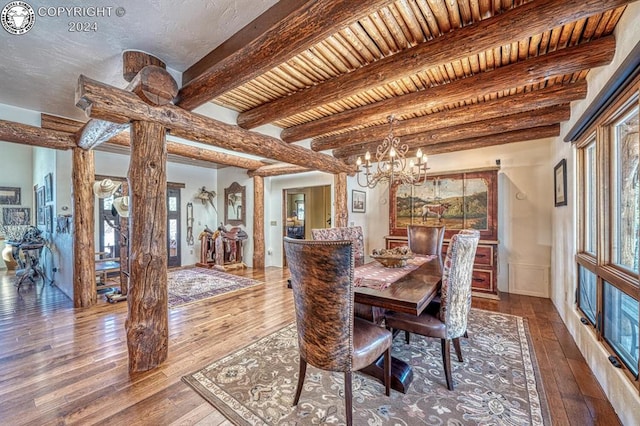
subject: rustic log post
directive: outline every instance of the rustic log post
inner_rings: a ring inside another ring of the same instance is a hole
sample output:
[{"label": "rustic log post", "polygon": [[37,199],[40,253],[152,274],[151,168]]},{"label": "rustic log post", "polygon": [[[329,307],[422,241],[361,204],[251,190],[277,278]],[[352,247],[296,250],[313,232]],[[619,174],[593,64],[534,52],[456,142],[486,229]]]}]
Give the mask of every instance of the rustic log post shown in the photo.
[{"label": "rustic log post", "polygon": [[130,234],[129,264],[130,280],[128,303],[128,317],[125,323],[129,356],[129,372],[147,371],[154,368],[163,362],[168,354],[168,312],[166,225],[167,218],[166,195],[166,160],[165,129],[161,124],[139,121],[133,121],[131,127],[131,159],[128,176],[130,199],[130,214],[129,218]]},{"label": "rustic log post", "polygon": [[[130,242],[129,233],[129,219],[124,217],[119,217],[120,233],[120,238],[119,242],[120,250],[120,287],[122,295],[128,295],[129,277],[129,246]],[[121,194],[124,198],[129,196],[128,182],[122,182],[121,187]]]},{"label": "rustic log post", "polygon": [[264,179],[260,176],[253,176],[254,190],[253,227],[253,268],[263,269],[265,266],[264,219]]},{"label": "rustic log post", "polygon": [[334,193],[335,203],[334,207],[335,217],[335,227],[346,227],[348,222],[348,213],[347,202],[348,198],[347,191],[347,177],[346,173],[340,173],[335,175],[334,176]]},{"label": "rustic log post", "polygon": [[74,257],[73,284],[73,291],[74,307],[79,308],[95,305],[97,301],[95,266],[94,215],[94,196],[92,189],[95,174],[94,157],[93,152],[83,150],[75,146],[72,157],[72,187],[74,231],[75,235],[73,247]]}]

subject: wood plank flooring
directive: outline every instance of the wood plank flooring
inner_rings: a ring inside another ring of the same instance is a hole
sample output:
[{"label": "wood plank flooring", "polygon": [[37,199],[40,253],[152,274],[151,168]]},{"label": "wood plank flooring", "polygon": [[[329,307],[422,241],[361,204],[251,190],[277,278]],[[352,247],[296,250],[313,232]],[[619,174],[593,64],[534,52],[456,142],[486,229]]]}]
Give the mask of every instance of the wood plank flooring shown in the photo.
[{"label": "wood plank flooring", "polygon": [[[174,308],[169,311],[170,336],[169,357],[163,365],[153,371],[129,375],[127,365],[127,350],[125,332],[126,302],[107,304],[101,296],[98,306],[86,309],[74,309],[71,301],[55,287],[39,285],[17,292],[13,284],[15,278],[12,273],[0,271],[0,425],[59,425],[66,424],[89,425],[230,425],[226,419],[179,379],[184,376],[294,321],[292,298],[286,286],[287,272],[279,268],[268,268],[263,271],[249,269],[235,273],[264,281],[264,285]],[[618,425],[618,419],[550,301],[546,299],[503,294],[500,301],[474,298],[474,307],[525,316],[528,321],[554,425]]]}]

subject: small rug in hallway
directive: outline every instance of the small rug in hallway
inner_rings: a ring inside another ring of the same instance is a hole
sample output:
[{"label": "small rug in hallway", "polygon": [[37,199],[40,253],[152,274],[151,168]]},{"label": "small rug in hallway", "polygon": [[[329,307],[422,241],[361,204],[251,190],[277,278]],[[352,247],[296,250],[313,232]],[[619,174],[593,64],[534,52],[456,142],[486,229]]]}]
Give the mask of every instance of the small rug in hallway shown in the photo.
[{"label": "small rug in hallway", "polygon": [[[392,355],[411,364],[415,375],[406,395],[392,390],[391,397],[385,397],[382,383],[358,373],[353,376],[354,425],[463,425],[472,424],[495,425],[550,425],[546,402],[525,320],[521,317],[472,309],[468,327],[469,339],[461,339],[464,362],[460,364],[452,354],[452,372],[456,387],[454,391],[447,390],[442,364],[439,340],[412,335],[410,344],[404,343],[404,333],[400,333],[393,341]],[[292,407],[297,382],[298,360],[296,327],[292,324],[182,379],[236,425],[293,425],[344,424],[343,373],[328,373],[308,365],[305,383],[298,406]]]},{"label": "small rug in hallway", "polygon": [[234,275],[213,269],[197,268],[189,268],[168,271],[168,307],[173,307],[237,290],[242,289],[261,284],[262,282],[248,278]]}]

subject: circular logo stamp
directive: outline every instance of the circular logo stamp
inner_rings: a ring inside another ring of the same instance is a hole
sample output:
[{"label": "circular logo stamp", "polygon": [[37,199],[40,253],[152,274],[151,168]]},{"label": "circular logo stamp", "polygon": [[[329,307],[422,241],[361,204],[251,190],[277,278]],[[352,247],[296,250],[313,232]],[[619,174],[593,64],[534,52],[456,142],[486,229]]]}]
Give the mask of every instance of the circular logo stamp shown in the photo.
[{"label": "circular logo stamp", "polygon": [[12,1],[3,8],[0,17],[0,22],[3,28],[8,32],[15,35],[19,35],[24,34],[32,28],[35,22],[35,13],[32,7],[28,3],[21,1]]}]

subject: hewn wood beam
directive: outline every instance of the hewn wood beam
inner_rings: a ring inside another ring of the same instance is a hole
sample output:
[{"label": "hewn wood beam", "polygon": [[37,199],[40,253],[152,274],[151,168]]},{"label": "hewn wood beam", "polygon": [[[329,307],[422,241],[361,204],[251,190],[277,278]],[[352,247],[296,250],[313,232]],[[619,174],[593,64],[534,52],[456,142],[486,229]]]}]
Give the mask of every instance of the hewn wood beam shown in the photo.
[{"label": "hewn wood beam", "polygon": [[92,189],[95,174],[94,153],[90,151],[86,151],[78,147],[74,147],[72,158],[72,189],[74,230],[73,257],[74,261],[73,272],[73,299],[75,308],[81,308],[93,306],[97,301],[95,262],[94,255],[95,251],[94,226],[94,195]]},{"label": "hewn wood beam", "polygon": [[461,151],[499,145],[510,143],[549,138],[550,137],[556,137],[560,135],[560,124],[554,124],[552,125],[516,130],[495,135],[489,138],[485,137],[468,138],[463,140],[435,145],[429,148],[429,154],[438,154]]},{"label": "hewn wood beam", "polygon": [[262,176],[254,176],[253,179],[254,194],[253,223],[253,262],[252,267],[255,269],[264,269],[265,265],[265,236],[264,229],[265,223],[264,182]]},{"label": "hewn wood beam", "polygon": [[335,224],[332,226],[339,227],[344,227],[348,226],[348,205],[347,182],[347,176],[343,172],[338,174],[334,175],[334,220]]},{"label": "hewn wood beam", "polygon": [[[244,157],[236,156],[230,154],[171,141],[166,141],[167,153],[188,159],[192,159],[251,170],[258,169],[266,164],[259,160]],[[73,133],[77,132],[82,126],[82,122],[65,118],[45,114],[41,114],[41,122],[42,128]],[[108,140],[107,143],[121,146],[130,147],[130,135],[128,129]]]},{"label": "hewn wood beam", "polygon": [[[394,125],[394,136],[401,137],[416,133],[420,133],[448,127],[501,117],[506,115],[529,111],[533,116],[541,108],[568,103],[572,101],[585,98],[587,93],[587,82],[583,80],[576,83],[560,84],[529,92],[507,96],[481,103],[464,106],[451,110],[447,110],[411,119],[399,121]],[[389,132],[389,125],[385,124],[313,140],[310,147],[315,151],[320,151],[376,141],[381,142]]]},{"label": "hewn wood beam", "polygon": [[249,171],[248,174],[251,177],[259,176],[264,177],[278,176],[283,175],[301,173],[311,171],[312,169],[300,166],[282,163],[276,163],[278,164],[265,165],[259,168]]},{"label": "hewn wood beam", "polygon": [[[429,148],[429,154],[432,155],[444,153],[461,151],[497,145],[521,142],[560,136],[560,124],[554,124],[552,125],[529,128],[496,134],[490,137],[477,137],[434,145]],[[355,155],[350,157],[346,161],[354,165],[357,158]],[[415,155],[415,151],[410,151],[410,155]]]},{"label": "hewn wood beam", "polygon": [[[178,85],[171,75],[167,72],[165,63],[154,56],[144,52],[136,51],[124,51],[123,56],[123,76],[129,83],[125,90],[132,92],[149,105],[165,105],[173,100],[178,92]],[[91,149],[107,141],[114,136],[128,128],[128,124],[114,123],[109,120],[98,120],[92,119],[87,122],[81,130],[76,133],[77,145],[84,149]]]},{"label": "hewn wood beam", "polygon": [[[438,129],[428,132],[407,135],[401,138],[401,144],[405,144],[411,149],[428,147],[424,151],[429,155],[432,151],[432,147],[444,143],[476,137],[483,137],[521,129],[551,125],[570,119],[570,105],[553,106],[540,109],[534,113],[527,112],[509,115],[492,119]],[[372,143],[358,144],[334,150],[333,155],[338,158],[345,158],[356,155],[362,155],[367,151],[374,153],[380,141]]]},{"label": "hewn wood beam", "polygon": [[166,185],[166,168],[165,129],[160,123],[133,121],[131,129],[132,133],[132,151],[128,174],[128,179],[130,194],[130,214],[129,218],[130,230],[129,264],[131,285],[128,294],[128,316],[125,324],[129,359],[129,372],[147,371],[161,364],[168,356],[168,308],[166,224],[167,220]]},{"label": "hewn wood beam", "polygon": [[252,128],[341,99],[351,96],[366,90],[384,85],[400,79],[409,74],[415,74],[424,70],[498,46],[507,45],[582,18],[630,3],[633,0],[539,0],[530,2],[474,24],[445,34],[439,37],[382,59],[371,64],[289,95],[241,113],[238,117],[238,124],[244,128]]},{"label": "hewn wood beam", "polygon": [[247,82],[293,57],[363,16],[367,15],[388,4],[389,0],[355,0],[347,1],[331,0],[321,1],[299,0],[287,0],[279,2],[232,37],[183,73],[183,86],[178,96],[177,104],[183,108],[191,110],[224,93]]},{"label": "hewn wood beam", "polygon": [[463,100],[474,99],[483,95],[539,82],[554,76],[568,74],[607,64],[611,61],[615,52],[615,39],[611,35],[591,42],[560,50],[469,77],[402,96],[392,98],[329,116],[283,130],[280,138],[290,142],[350,128],[356,125],[382,121],[390,114],[400,116],[413,113],[416,109],[427,110]]},{"label": "hewn wood beam", "polygon": [[68,133],[59,131],[44,129],[37,127],[9,121],[4,120],[0,120],[0,140],[10,142],[54,149],[66,150],[76,147],[74,135]]},{"label": "hewn wood beam", "polygon": [[178,137],[241,152],[257,155],[332,173],[355,173],[354,168],[331,156],[315,152],[297,145],[288,144],[276,138],[245,130],[183,109],[173,105],[151,106],[144,103],[134,94],[90,79],[81,74],[76,93],[76,104],[86,112],[90,117],[122,123],[134,120],[152,121],[161,124],[170,130],[172,134]]}]

